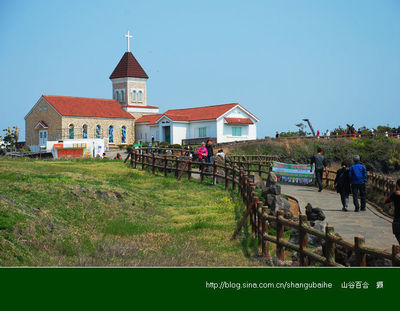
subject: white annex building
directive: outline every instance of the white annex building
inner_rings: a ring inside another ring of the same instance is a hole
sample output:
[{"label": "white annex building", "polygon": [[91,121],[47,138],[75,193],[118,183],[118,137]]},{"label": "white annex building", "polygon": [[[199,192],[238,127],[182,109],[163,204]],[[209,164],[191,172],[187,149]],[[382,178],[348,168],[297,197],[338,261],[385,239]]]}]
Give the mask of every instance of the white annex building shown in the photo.
[{"label": "white annex building", "polygon": [[153,139],[157,141],[163,141],[173,144],[182,144],[183,140],[208,137],[215,138],[218,143],[256,139],[257,135],[256,130],[256,124],[259,120],[256,116],[237,103],[226,104],[193,108],[169,110],[162,114],[145,115],[136,120],[135,131],[136,129],[136,139],[145,141]]}]

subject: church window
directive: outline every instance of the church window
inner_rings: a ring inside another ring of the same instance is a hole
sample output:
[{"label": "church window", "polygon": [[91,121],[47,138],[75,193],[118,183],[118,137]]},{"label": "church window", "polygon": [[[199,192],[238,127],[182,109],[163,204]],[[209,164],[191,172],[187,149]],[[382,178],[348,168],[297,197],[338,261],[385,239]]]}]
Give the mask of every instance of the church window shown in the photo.
[{"label": "church window", "polygon": [[114,136],[113,131],[114,129],[112,125],[110,125],[109,128],[109,143],[114,143]]},{"label": "church window", "polygon": [[87,124],[84,124],[82,127],[82,138],[86,139],[87,137],[88,139],[87,130]]},{"label": "church window", "polygon": [[68,134],[68,138],[70,139],[74,139],[74,125],[72,124],[69,125]]},{"label": "church window", "polygon": [[138,100],[139,102],[143,101],[143,92],[142,91],[138,91]]},{"label": "church window", "polygon": [[136,100],[136,90],[132,90],[132,102],[135,102]]},{"label": "church window", "polygon": [[101,138],[102,137],[101,132],[101,127],[102,126],[98,125],[96,127],[96,138]]},{"label": "church window", "polygon": [[121,143],[126,143],[126,126],[122,126],[121,133]]},{"label": "church window", "polygon": [[203,128],[199,128],[199,137],[206,137],[206,127],[201,127]]}]

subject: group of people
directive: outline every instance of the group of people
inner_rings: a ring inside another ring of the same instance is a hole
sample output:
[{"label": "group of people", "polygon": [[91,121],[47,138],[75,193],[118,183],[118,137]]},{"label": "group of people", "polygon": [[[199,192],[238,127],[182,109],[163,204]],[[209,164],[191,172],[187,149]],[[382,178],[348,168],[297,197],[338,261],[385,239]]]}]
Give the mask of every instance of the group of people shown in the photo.
[{"label": "group of people", "polygon": [[[354,155],[353,160],[354,162],[352,166],[346,161],[341,162],[341,168],[336,173],[336,177],[334,182],[336,190],[340,194],[343,207],[342,210],[346,212],[348,211],[349,196],[352,192],[355,212],[365,211],[366,205],[366,192],[367,172],[365,166],[361,164],[359,155]],[[321,148],[317,148],[317,153],[312,157],[311,164],[311,171],[313,170],[313,166],[315,166],[315,177],[320,193],[323,189],[322,180],[324,170],[327,175],[327,163]],[[361,207],[359,201],[359,197],[361,202]]]},{"label": "group of people", "polygon": [[[357,212],[366,210],[366,192],[367,172],[365,166],[360,161],[360,155],[354,155],[352,165],[346,161],[341,162],[341,168],[337,170],[334,184],[336,190],[340,195],[342,206],[342,211],[347,212],[349,204],[349,198],[350,192],[353,196],[354,211]],[[396,190],[386,199],[385,203],[389,203],[393,202],[394,208],[393,233],[400,244],[400,179],[398,179],[396,183]],[[321,192],[323,188],[322,181],[323,172],[327,173],[327,164],[321,148],[317,148],[317,153],[312,157],[311,164],[311,171],[315,165],[315,177],[319,190],[317,191]]]},{"label": "group of people", "polygon": [[[207,142],[202,142],[200,147],[197,149],[196,156],[194,159],[195,161],[197,156],[197,161],[208,163],[213,163],[214,156],[213,143],[211,140],[207,140]],[[215,156],[220,158],[225,159],[225,154],[222,149],[220,149]],[[193,155],[191,153],[191,155],[193,159]]]}]

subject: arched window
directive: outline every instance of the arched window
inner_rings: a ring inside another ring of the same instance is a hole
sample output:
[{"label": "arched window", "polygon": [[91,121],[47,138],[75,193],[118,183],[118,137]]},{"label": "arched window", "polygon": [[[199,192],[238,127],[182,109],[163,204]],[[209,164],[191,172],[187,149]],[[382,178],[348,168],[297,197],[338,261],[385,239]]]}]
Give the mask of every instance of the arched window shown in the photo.
[{"label": "arched window", "polygon": [[143,92],[142,91],[138,91],[138,100],[139,102],[143,101]]},{"label": "arched window", "polygon": [[121,133],[121,143],[126,143],[126,136],[127,138],[126,131],[126,126],[122,126]]},{"label": "arched window", "polygon": [[70,139],[74,139],[74,126],[73,124],[69,124],[68,134],[68,138]]},{"label": "arched window", "polygon": [[101,130],[101,126],[100,125],[96,125],[96,138],[101,138],[102,136]]},{"label": "arched window", "polygon": [[87,135],[87,129],[88,129],[86,124],[85,123],[82,127],[82,138],[84,138],[84,139],[88,138]]},{"label": "arched window", "polygon": [[113,127],[111,124],[109,127],[109,143],[113,143],[114,141]]},{"label": "arched window", "polygon": [[135,102],[136,100],[136,90],[132,90],[132,102]]},{"label": "arched window", "polygon": [[115,91],[115,97],[118,102],[120,101],[119,95],[119,91]]},{"label": "arched window", "polygon": [[121,102],[124,102],[125,93],[124,90],[121,90]]}]

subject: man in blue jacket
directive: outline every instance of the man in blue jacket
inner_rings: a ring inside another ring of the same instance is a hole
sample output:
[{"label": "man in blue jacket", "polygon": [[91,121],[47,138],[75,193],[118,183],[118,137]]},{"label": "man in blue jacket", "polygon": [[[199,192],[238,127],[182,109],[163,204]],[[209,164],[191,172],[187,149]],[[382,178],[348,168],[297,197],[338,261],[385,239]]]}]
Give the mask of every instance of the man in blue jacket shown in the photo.
[{"label": "man in blue jacket", "polygon": [[[366,190],[367,174],[365,166],[360,163],[360,158],[357,154],[353,157],[354,163],[350,168],[349,173],[349,177],[352,187],[353,198],[353,202],[355,207],[355,212],[360,212],[358,210],[365,211],[366,205]],[[358,200],[358,194],[360,194],[361,204],[361,210]]]}]

